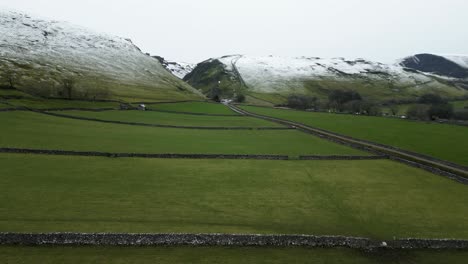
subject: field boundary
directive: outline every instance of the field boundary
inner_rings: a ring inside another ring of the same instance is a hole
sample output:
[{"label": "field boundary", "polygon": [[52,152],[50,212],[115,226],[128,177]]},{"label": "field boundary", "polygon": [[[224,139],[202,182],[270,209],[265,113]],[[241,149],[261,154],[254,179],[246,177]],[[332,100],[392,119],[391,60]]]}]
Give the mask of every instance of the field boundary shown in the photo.
[{"label": "field boundary", "polygon": [[[139,158],[153,158],[196,159],[248,159],[271,160],[297,160],[297,158],[291,158],[287,155],[257,154],[200,154],[196,153],[194,154],[160,153],[117,153],[93,151],[84,151],[62,150],[39,149],[17,148],[12,148],[0,147],[0,153],[30,154],[51,155],[80,156],[102,157],[119,158],[130,158],[134,157]],[[300,160],[366,160],[387,159],[387,156],[363,156],[341,155],[305,155],[297,157]]]},{"label": "field boundary", "polygon": [[[242,115],[234,114],[216,114],[202,113],[188,112],[176,111],[164,110],[147,108],[145,111],[150,111],[167,113],[178,114],[189,115],[208,116],[212,116],[229,117],[239,117]],[[235,113],[234,111],[233,113]]]},{"label": "field boundary", "polygon": [[153,124],[134,122],[130,122],[113,120],[109,120],[93,118],[83,117],[64,114],[58,113],[53,113],[44,111],[32,110],[34,112],[52,116],[71,119],[89,121],[105,123],[117,124],[124,125],[141,126],[150,127],[169,128],[186,129],[213,130],[292,130],[295,128],[285,126],[283,127],[231,127],[215,126],[211,127],[197,126],[183,126],[173,125]]},{"label": "field boundary", "polygon": [[420,168],[438,175],[443,176],[464,184],[468,184],[468,171],[464,168],[464,166],[433,158],[427,158],[418,154],[409,152],[393,147],[368,141],[354,138],[329,131],[309,126],[298,122],[252,113],[230,104],[228,106],[232,108],[235,111],[241,114],[275,122],[285,125],[294,126],[299,130],[337,143],[347,145],[356,148],[369,151],[381,155],[388,155],[390,159],[415,167]]},{"label": "field boundary", "polygon": [[359,237],[332,236],[296,235],[278,234],[280,235],[244,234],[182,234],[168,233],[148,234],[104,233],[0,233],[0,245],[74,245],[79,246],[84,245],[107,246],[171,246],[175,245],[210,246],[232,246],[301,247],[324,247],[328,248],[341,247],[370,250],[382,248],[397,249],[468,249],[468,240],[446,239],[423,239],[413,238],[397,239],[385,241],[380,241]]},{"label": "field boundary", "polygon": [[358,156],[338,155],[302,155],[304,156],[299,156],[299,160],[371,160],[388,159],[389,157],[385,155],[380,155],[362,156]]},{"label": "field boundary", "polygon": [[104,157],[117,158],[155,158],[178,159],[248,159],[271,160],[288,160],[290,156],[284,155],[274,155],[264,154],[266,155],[258,154],[259,155],[251,154],[188,154],[166,153],[113,153],[109,152],[87,151],[58,150],[35,149],[19,148],[0,148],[0,153],[32,154],[53,155],[78,156]]}]

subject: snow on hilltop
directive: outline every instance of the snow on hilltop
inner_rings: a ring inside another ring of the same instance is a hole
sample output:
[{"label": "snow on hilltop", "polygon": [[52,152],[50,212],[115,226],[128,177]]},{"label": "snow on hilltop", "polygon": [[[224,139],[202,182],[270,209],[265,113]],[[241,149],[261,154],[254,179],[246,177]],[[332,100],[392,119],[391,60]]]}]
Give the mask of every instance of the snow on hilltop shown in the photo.
[{"label": "snow on hilltop", "polygon": [[444,78],[456,81],[466,81],[468,78],[468,56],[460,55],[445,55],[422,53],[424,54],[418,54],[411,56],[405,58],[400,61],[400,65],[422,72]]},{"label": "snow on hilltop", "polygon": [[106,88],[114,83],[120,86],[124,85],[164,88],[177,88],[190,91],[190,87],[168,73],[157,60],[143,53],[128,39],[95,32],[91,30],[65,22],[48,20],[37,18],[16,11],[0,11],[0,69],[16,69],[20,71],[27,69],[35,69],[36,77],[30,70],[27,75],[21,72],[18,73],[19,82],[26,86],[30,86],[45,82],[49,86],[58,86],[60,82],[59,78],[72,77],[78,82],[89,82],[91,78],[96,82],[104,81],[109,83]]},{"label": "snow on hilltop", "polygon": [[159,61],[167,70],[180,79],[182,79],[196,67],[196,64],[187,63],[181,62],[174,62],[165,60],[165,58],[158,56],[152,56],[155,58],[159,60]]},{"label": "snow on hilltop", "polygon": [[444,57],[449,60],[455,63],[464,68],[468,69],[468,55],[442,55],[440,56]]},{"label": "snow on hilltop", "polygon": [[431,77],[421,74],[405,70],[405,68],[397,64],[385,64],[368,61],[363,59],[349,60],[342,58],[336,58],[328,59],[313,57],[302,57],[290,58],[270,56],[264,57],[249,57],[241,55],[234,55],[232,56],[225,56],[217,59],[225,65],[226,70],[231,71],[237,71],[249,88],[259,92],[279,92],[284,91],[284,86],[302,86],[303,80],[347,80],[353,78],[365,78],[370,80],[385,81],[392,81],[408,85],[414,84],[414,85],[433,81]]}]

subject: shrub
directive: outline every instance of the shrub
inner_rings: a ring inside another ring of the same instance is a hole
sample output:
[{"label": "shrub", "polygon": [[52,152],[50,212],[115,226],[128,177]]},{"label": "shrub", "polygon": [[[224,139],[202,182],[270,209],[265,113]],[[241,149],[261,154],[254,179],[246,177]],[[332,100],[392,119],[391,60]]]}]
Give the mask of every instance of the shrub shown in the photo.
[{"label": "shrub", "polygon": [[236,102],[240,103],[244,102],[246,98],[245,97],[243,94],[238,94],[235,99]]},{"label": "shrub", "polygon": [[435,104],[430,107],[428,111],[429,116],[434,120],[435,119],[441,118],[446,119],[450,119],[453,115],[454,111],[453,110],[453,106],[450,104],[446,103],[444,104]]}]

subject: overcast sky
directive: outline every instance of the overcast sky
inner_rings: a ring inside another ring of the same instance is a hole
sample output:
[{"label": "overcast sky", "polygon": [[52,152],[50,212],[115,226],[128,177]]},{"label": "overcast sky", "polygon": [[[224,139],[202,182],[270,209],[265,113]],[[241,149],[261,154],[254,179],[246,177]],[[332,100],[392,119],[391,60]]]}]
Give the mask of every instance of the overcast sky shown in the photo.
[{"label": "overcast sky", "polygon": [[58,20],[64,20],[99,31],[130,38],[145,52],[179,61],[198,62],[208,58],[231,54],[295,56],[343,57],[351,59],[360,57],[385,62],[392,62],[398,58],[417,53],[430,52],[448,54],[468,54],[468,0],[462,0],[154,0],[150,1],[136,0],[129,1],[115,0],[0,0],[0,7],[20,10]]}]

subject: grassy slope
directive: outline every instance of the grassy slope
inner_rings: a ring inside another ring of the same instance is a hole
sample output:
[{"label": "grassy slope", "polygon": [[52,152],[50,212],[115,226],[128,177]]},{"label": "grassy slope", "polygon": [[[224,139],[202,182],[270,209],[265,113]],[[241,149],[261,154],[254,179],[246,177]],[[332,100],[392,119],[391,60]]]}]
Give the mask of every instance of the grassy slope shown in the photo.
[{"label": "grassy slope", "polygon": [[316,127],[321,128],[357,138],[363,139],[398,147],[408,150],[417,152],[468,166],[468,128],[466,127],[430,123],[412,122],[404,120],[376,117],[345,115],[335,114],[306,112],[257,107],[243,106],[244,109],[257,113],[296,121]]},{"label": "grassy slope", "polygon": [[171,103],[153,104],[149,104],[146,106],[150,109],[170,111],[183,112],[201,113],[208,114],[213,114],[234,115],[238,115],[237,113],[232,111],[231,109],[226,106],[222,104],[211,103],[205,102],[183,102],[179,103]]},{"label": "grassy slope", "polygon": [[180,153],[245,154],[282,154],[286,155],[319,154],[327,155],[336,154],[348,154],[367,155],[363,152],[344,146],[335,144],[319,138],[294,130],[273,131],[269,130],[247,130],[239,131],[217,130],[201,130],[162,128],[134,126],[114,124],[108,124],[90,121],[75,120],[28,112],[0,112],[0,121],[2,125],[0,141],[0,146],[5,147],[40,148],[91,151],[126,152],[155,153]]},{"label": "grassy slope", "polygon": [[27,98],[21,99],[13,99],[5,100],[9,103],[16,106],[22,106],[37,109],[63,108],[85,108],[89,109],[104,108],[119,108],[120,103],[116,102],[100,102],[84,101],[76,100],[54,99]]},{"label": "grassy slope", "polygon": [[104,263],[191,263],[222,263],[226,264],[233,263],[293,263],[338,264],[412,264],[416,263],[435,264],[445,263],[458,264],[464,264],[468,256],[468,252],[451,250],[441,251],[393,251],[380,255],[347,249],[332,249],[282,248],[266,248],[190,247],[135,247],[131,248],[113,247],[14,247],[1,246],[0,251],[0,258],[10,264],[39,262],[43,263]]},{"label": "grassy slope", "polygon": [[131,122],[135,122],[153,124],[178,125],[183,126],[200,126],[207,127],[214,126],[237,127],[279,127],[279,124],[250,117],[240,116],[225,117],[223,116],[213,116],[191,115],[167,113],[162,112],[144,111],[119,111],[114,111],[95,112],[81,111],[60,111],[57,113],[90,118],[95,118],[107,120]]},{"label": "grassy slope", "polygon": [[247,233],[298,233],[322,235],[349,235],[383,239],[402,237],[468,238],[468,215],[463,213],[468,211],[468,198],[466,186],[436,175],[387,160],[367,161],[271,161],[231,160],[123,159],[11,154],[0,154],[0,200],[9,202],[0,203],[0,231],[42,232],[63,231],[108,232],[206,232]]}]

